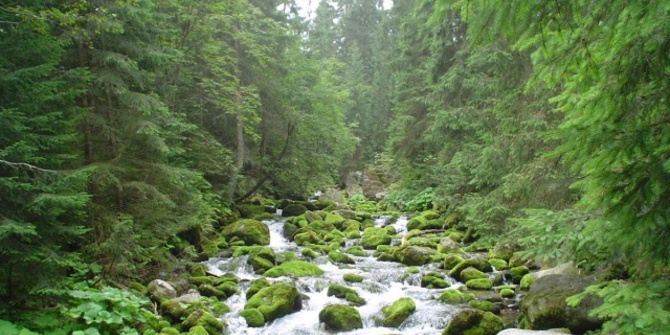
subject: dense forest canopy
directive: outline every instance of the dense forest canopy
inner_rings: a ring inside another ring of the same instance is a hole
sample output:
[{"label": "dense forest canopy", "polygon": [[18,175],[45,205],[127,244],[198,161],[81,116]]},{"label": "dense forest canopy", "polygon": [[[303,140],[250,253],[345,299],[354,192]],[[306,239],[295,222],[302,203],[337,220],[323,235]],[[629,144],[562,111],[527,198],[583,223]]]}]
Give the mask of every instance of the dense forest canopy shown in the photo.
[{"label": "dense forest canopy", "polygon": [[316,191],[341,186],[350,171],[374,171],[392,182],[380,205],[385,210],[412,212],[435,208],[459,217],[482,245],[517,243],[523,256],[549,263],[572,261],[586,272],[606,273],[600,285],[591,288],[606,302],[593,313],[607,320],[602,333],[662,334],[670,328],[669,282],[670,248],[670,2],[657,0],[571,1],[395,0],[391,8],[380,0],[321,0],[311,19],[303,17],[295,0],[114,0],[9,0],[0,5],[0,257],[0,317],[37,329],[49,327],[32,316],[51,313],[77,286],[123,286],[167,271],[184,246],[213,241],[215,228],[237,218],[240,205],[259,198],[306,199]]}]

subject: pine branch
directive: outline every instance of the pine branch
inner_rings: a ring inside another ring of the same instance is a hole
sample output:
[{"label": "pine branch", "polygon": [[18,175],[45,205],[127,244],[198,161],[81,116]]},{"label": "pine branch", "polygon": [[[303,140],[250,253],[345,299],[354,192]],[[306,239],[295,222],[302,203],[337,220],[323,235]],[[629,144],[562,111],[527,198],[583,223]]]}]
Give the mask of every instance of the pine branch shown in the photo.
[{"label": "pine branch", "polygon": [[14,168],[26,168],[30,170],[34,170],[47,173],[56,173],[59,171],[54,170],[41,168],[30,164],[21,162],[19,163],[11,162],[4,160],[0,160],[0,163]]}]

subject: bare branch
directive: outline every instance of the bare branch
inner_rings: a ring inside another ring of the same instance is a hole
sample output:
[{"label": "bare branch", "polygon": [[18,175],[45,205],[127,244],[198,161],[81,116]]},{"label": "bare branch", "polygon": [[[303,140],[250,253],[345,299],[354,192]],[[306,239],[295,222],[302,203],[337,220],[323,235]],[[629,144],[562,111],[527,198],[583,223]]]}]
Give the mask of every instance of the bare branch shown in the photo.
[{"label": "bare branch", "polygon": [[26,168],[30,170],[34,170],[47,173],[56,173],[59,171],[41,168],[27,163],[19,163],[11,162],[4,160],[0,160],[0,164],[2,164],[15,168]]}]

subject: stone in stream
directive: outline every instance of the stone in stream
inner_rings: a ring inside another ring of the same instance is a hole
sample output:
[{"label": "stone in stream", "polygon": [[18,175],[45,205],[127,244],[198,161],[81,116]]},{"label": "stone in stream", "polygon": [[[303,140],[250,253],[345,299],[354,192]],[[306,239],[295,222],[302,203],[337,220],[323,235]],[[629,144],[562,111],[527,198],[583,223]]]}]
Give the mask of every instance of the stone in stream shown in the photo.
[{"label": "stone in stream", "polygon": [[382,321],[382,325],[386,327],[391,327],[398,328],[416,309],[416,304],[411,298],[407,297],[403,297],[395,301],[390,305],[383,307],[382,310],[384,317]]},{"label": "stone in stream", "polygon": [[331,304],[322,309],[319,313],[319,321],[325,324],[326,329],[334,331],[348,331],[363,328],[362,320],[360,314],[356,308],[342,304]]},{"label": "stone in stream", "polygon": [[227,240],[231,241],[235,239],[243,241],[245,245],[249,246],[252,245],[270,245],[270,235],[269,228],[263,223],[259,221],[251,219],[243,219],[226,226],[222,229],[222,233]]},{"label": "stone in stream", "polygon": [[360,297],[358,293],[354,290],[345,286],[337,284],[332,284],[328,286],[327,296],[334,296],[341,299],[344,299],[349,302],[356,306],[361,306],[366,304],[366,301]]},{"label": "stone in stream", "polygon": [[503,329],[503,323],[501,319],[490,312],[485,312],[477,309],[467,308],[457,313],[449,322],[446,328],[443,330],[442,335],[461,335],[466,334],[489,335],[495,335]]},{"label": "stone in stream", "polygon": [[434,256],[437,252],[431,248],[416,246],[409,245],[398,249],[395,254],[395,257],[402,263],[409,266],[422,265],[426,264],[432,261]]},{"label": "stone in stream", "polygon": [[177,292],[175,288],[170,284],[165,281],[158,279],[151,281],[147,286],[147,289],[150,295],[155,301],[162,302],[162,301],[172,299],[177,297]]},{"label": "stone in stream", "polygon": [[388,231],[382,228],[373,227],[369,227],[364,230],[361,240],[361,244],[364,249],[376,249],[380,245],[391,245],[392,238]]},{"label": "stone in stream", "polygon": [[270,322],[296,311],[299,311],[302,307],[302,302],[301,297],[296,287],[288,283],[277,283],[263,288],[251,297],[244,306],[244,309],[257,309],[263,316],[266,323]]}]

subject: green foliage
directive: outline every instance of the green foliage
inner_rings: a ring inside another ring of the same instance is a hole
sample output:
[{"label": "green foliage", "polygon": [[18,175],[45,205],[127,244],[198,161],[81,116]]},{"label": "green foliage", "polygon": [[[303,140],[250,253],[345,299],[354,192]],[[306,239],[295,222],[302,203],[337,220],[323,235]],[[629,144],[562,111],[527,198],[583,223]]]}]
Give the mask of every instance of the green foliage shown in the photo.
[{"label": "green foliage", "polygon": [[588,287],[583,293],[567,298],[568,305],[576,306],[585,298],[591,294],[603,298],[603,304],[592,310],[590,314],[601,319],[606,320],[601,330],[601,334],[666,334],[670,328],[670,306],[668,293],[670,289],[670,282],[666,279],[660,279],[637,282],[631,282],[616,280]]},{"label": "green foliage", "polygon": [[147,298],[134,295],[131,291],[126,291],[106,286],[101,289],[90,288],[80,285],[79,289],[70,292],[71,299],[68,307],[64,308],[63,314],[78,321],[74,335],[93,335],[97,334],[104,335],[139,335],[140,327],[146,324],[156,323],[154,313],[148,308],[151,304]]}]

